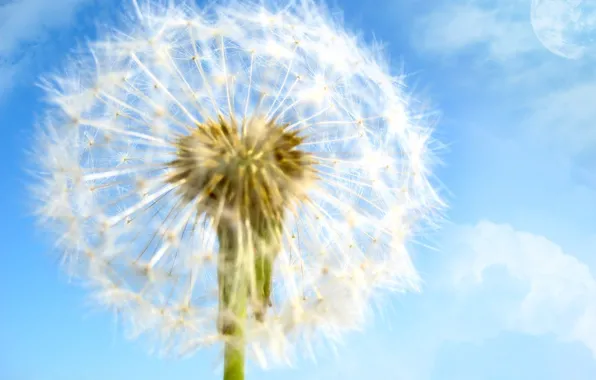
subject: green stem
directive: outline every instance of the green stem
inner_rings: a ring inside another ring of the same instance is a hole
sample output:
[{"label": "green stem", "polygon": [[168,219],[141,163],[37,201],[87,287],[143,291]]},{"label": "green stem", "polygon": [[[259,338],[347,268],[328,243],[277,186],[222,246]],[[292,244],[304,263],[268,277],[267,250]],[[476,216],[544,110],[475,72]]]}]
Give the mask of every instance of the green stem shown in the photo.
[{"label": "green stem", "polygon": [[273,267],[274,261],[281,248],[281,223],[270,223],[267,227],[258,231],[258,244],[255,245],[255,262],[254,262],[256,282],[256,297],[259,304],[255,313],[256,320],[262,321],[267,309],[270,305],[271,300]]},{"label": "green stem", "polygon": [[[218,269],[218,278],[220,297],[219,303],[220,313],[218,323],[220,332],[226,336],[226,341],[224,351],[224,380],[244,380],[245,346],[244,327],[247,316],[247,309],[249,296],[259,304],[254,311],[257,320],[262,321],[269,303],[271,294],[273,262],[277,253],[280,249],[281,233],[281,224],[277,223],[272,227],[259,229],[258,227],[253,231],[244,231],[250,233],[253,239],[251,247],[247,247],[238,235],[238,230],[220,226],[217,232],[220,247]],[[249,272],[251,265],[254,269],[256,293],[251,294]],[[247,248],[254,251],[253,263],[245,262]]]},{"label": "green stem", "polygon": [[224,350],[224,380],[244,380],[245,345],[244,334],[244,323],[246,319],[247,309],[248,286],[245,271],[242,264],[242,245],[238,240],[238,234],[223,227],[218,229],[218,237],[220,246],[218,270],[218,279],[220,295],[220,314],[218,322],[220,331],[227,337]]},{"label": "green stem", "polygon": [[[233,340],[225,344],[224,361],[224,380],[244,380],[244,364],[245,360],[244,355],[244,344],[240,342],[243,339],[241,330],[238,329],[240,332]],[[239,341],[236,341],[237,337]]]}]

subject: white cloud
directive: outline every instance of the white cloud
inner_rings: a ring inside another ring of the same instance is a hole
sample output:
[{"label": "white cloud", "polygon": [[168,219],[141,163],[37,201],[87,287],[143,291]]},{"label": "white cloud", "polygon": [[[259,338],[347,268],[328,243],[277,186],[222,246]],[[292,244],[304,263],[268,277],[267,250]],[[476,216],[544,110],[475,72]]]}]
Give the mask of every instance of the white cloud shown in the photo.
[{"label": "white cloud", "polygon": [[[445,93],[457,93],[461,99],[471,98],[474,104],[483,107],[482,111],[468,110],[455,117],[454,125],[471,124],[476,130],[480,124],[488,135],[502,139],[522,153],[514,159],[524,161],[522,166],[528,167],[527,161],[535,162],[529,175],[535,183],[537,175],[542,175],[545,182],[549,180],[561,193],[553,201],[548,212],[567,203],[581,202],[585,199],[596,200],[596,176],[592,174],[596,161],[596,110],[591,100],[596,92],[596,77],[593,70],[595,57],[587,55],[581,60],[564,59],[548,51],[535,36],[530,19],[532,0],[467,0],[463,2],[450,2],[442,0],[417,22],[412,34],[415,47],[433,59],[433,64],[452,71],[439,71],[451,88]],[[510,178],[499,176],[514,158],[506,152],[502,152],[503,156],[495,158],[495,174],[502,183]],[[532,186],[529,180],[522,179],[515,186]],[[436,54],[453,59],[436,62]],[[570,198],[572,192],[581,192],[582,198]],[[558,17],[552,9],[545,13]],[[486,150],[493,151],[495,147],[486,145]],[[560,164],[552,165],[552,160],[559,160]],[[485,141],[478,141],[479,146]]]},{"label": "white cloud", "polygon": [[527,15],[519,12],[520,6],[512,7],[493,3],[493,7],[482,6],[478,1],[465,4],[450,4],[435,8],[432,12],[419,19],[415,26],[414,41],[414,46],[423,51],[442,54],[453,54],[469,48],[481,48],[486,50],[492,58],[499,60],[506,59],[517,55],[542,49],[533,32]]},{"label": "white cloud", "polygon": [[[582,346],[596,358],[596,280],[586,264],[566,252],[558,245],[542,236],[517,230],[509,225],[483,221],[471,226],[455,225],[445,230],[444,242],[440,244],[441,252],[424,259],[426,265],[419,266],[426,280],[426,286],[422,294],[400,297],[395,304],[396,310],[388,312],[387,324],[359,336],[349,338],[346,345],[339,346],[339,359],[323,359],[324,365],[315,371],[323,377],[341,377],[359,379],[379,373],[390,373],[402,380],[433,379],[433,367],[442,350],[471,344],[476,348],[502,338],[511,352],[519,352],[519,347],[507,345],[516,344],[508,336],[527,336],[527,341],[542,342],[539,338],[577,344],[561,346],[560,352],[574,353],[573,347]],[[337,363],[350,363],[346,366]]]},{"label": "white cloud", "polygon": [[467,289],[480,286],[483,282],[487,271],[493,268],[504,268],[512,280],[524,284],[525,291],[514,305],[509,304],[508,310],[502,310],[504,318],[502,328],[535,335],[553,333],[561,339],[580,342],[590,349],[596,358],[596,280],[591,273],[589,267],[574,257],[563,252],[562,248],[544,237],[525,232],[517,231],[508,225],[483,221],[474,226],[456,228],[455,240],[457,245],[462,251],[457,263],[453,268],[451,277],[457,289]]},{"label": "white cloud", "polygon": [[[450,110],[452,123],[462,141],[457,147],[468,162],[455,162],[459,167],[453,181],[461,181],[456,217],[474,218],[478,215],[511,222],[554,239],[558,244],[542,236],[515,229],[509,225],[486,221],[470,226],[456,226],[447,230],[447,243],[441,247],[448,257],[432,272],[424,276],[432,287],[423,296],[438,294],[445,301],[439,317],[430,317],[420,329],[436,324],[425,345],[434,353],[446,342],[478,342],[510,331],[537,336],[555,336],[562,341],[576,342],[586,347],[596,358],[596,278],[586,263],[596,264],[586,238],[594,229],[592,209],[596,206],[596,108],[592,105],[596,87],[592,57],[587,56],[582,60],[566,60],[548,51],[535,36],[530,20],[530,0],[483,0],[449,1],[434,1],[430,12],[417,21],[412,32],[413,46],[430,59],[429,71],[438,72],[437,79],[446,85],[445,97],[451,105],[455,93],[462,104],[461,109]],[[470,125],[470,130],[463,129],[462,125]]]},{"label": "white cloud", "polygon": [[8,92],[22,74],[31,61],[37,46],[44,43],[48,37],[48,33],[71,23],[79,7],[90,0],[14,0],[0,5],[0,54],[0,97]]},{"label": "white cloud", "polygon": [[577,81],[574,85],[560,88],[549,92],[532,100],[531,113],[527,120],[523,120],[522,124],[529,126],[534,138],[539,139],[556,149],[565,148],[573,155],[585,150],[596,146],[596,110],[592,101],[596,93],[596,81],[592,80]]}]

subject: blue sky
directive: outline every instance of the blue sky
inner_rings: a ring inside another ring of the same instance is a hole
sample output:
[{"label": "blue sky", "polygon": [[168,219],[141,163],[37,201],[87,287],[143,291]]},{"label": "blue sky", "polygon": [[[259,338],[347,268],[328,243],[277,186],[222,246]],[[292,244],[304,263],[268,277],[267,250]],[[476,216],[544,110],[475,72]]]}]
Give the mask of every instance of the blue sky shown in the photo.
[{"label": "blue sky", "polygon": [[[450,148],[440,155],[445,164],[435,173],[445,185],[450,206],[443,229],[429,238],[436,250],[416,250],[414,259],[425,281],[423,293],[393,297],[380,315],[360,334],[349,335],[336,354],[323,353],[316,364],[302,361],[293,369],[277,369],[266,373],[251,367],[248,378],[440,380],[453,379],[596,379],[596,212],[596,151],[595,62],[589,55],[573,61],[553,54],[538,41],[530,23],[530,0],[377,0],[375,7],[356,1],[335,0],[350,28],[363,31],[366,38],[383,41],[397,71],[403,62],[416,95],[422,100],[429,99],[442,115],[435,135]],[[0,238],[2,242],[0,276],[0,379],[15,380],[160,379],[219,378],[217,351],[204,351],[186,360],[164,360],[148,355],[143,342],[128,342],[109,314],[95,311],[87,302],[85,290],[70,285],[50,254],[51,242],[38,232],[28,212],[24,153],[31,141],[35,119],[43,109],[42,92],[31,84],[39,74],[61,67],[69,48],[93,36],[95,23],[109,23],[115,11],[116,0],[14,0],[0,3],[0,191]]]}]

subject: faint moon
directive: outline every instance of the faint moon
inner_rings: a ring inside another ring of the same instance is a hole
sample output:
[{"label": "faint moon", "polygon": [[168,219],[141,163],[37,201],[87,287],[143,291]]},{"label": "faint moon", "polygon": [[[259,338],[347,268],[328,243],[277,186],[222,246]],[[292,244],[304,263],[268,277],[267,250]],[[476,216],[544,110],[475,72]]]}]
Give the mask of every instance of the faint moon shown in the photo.
[{"label": "faint moon", "polygon": [[596,0],[532,0],[531,11],[531,21],[534,32],[541,43],[554,54],[570,59],[579,59],[589,52],[595,50],[596,36]]}]

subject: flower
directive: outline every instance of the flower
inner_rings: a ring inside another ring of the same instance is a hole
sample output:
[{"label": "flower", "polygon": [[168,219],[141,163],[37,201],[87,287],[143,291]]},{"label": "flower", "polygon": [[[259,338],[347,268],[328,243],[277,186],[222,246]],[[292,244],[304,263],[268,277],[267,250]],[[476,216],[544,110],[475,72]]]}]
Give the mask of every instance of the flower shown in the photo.
[{"label": "flower", "polygon": [[321,6],[310,0],[297,0],[284,7],[267,7],[253,2],[218,4],[202,10],[181,6],[135,5],[134,21],[117,31],[108,31],[85,52],[74,56],[66,73],[43,80],[51,104],[39,136],[36,154],[40,173],[34,191],[41,219],[57,231],[59,244],[74,273],[89,281],[96,301],[120,312],[129,319],[132,333],[157,332],[163,349],[184,353],[221,342],[229,346],[244,344],[263,366],[273,359],[288,359],[297,341],[309,346],[316,337],[334,343],[345,331],[362,327],[374,297],[382,290],[401,291],[418,290],[419,279],[405,247],[420,222],[431,218],[442,203],[429,180],[431,128],[413,113],[401,76],[391,76],[376,50],[367,47],[330,18]]}]

